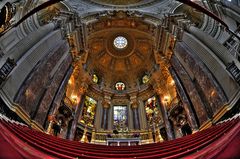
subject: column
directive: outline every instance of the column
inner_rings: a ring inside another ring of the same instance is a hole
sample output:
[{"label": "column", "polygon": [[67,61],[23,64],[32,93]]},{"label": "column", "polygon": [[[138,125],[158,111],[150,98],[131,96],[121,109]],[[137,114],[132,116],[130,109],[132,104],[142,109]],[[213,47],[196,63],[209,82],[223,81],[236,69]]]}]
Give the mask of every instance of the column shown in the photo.
[{"label": "column", "polygon": [[108,117],[110,105],[110,101],[105,99],[104,99],[102,103],[103,110],[102,119],[101,127],[105,130],[109,129],[108,128]]},{"label": "column", "polygon": [[102,110],[102,101],[98,101],[97,104],[96,113],[94,122],[94,126],[96,130],[99,130],[101,128],[101,124]]},{"label": "column", "polygon": [[134,99],[132,99],[131,104],[132,111],[133,113],[133,124],[135,131],[136,129],[139,130],[140,128],[139,120],[138,113],[138,104],[139,104],[136,98]]},{"label": "column", "polygon": [[165,126],[167,134],[168,140],[170,140],[174,139],[173,130],[172,132],[172,127],[169,121],[167,109],[168,104],[169,100],[166,95],[165,97],[162,90],[160,87],[156,87],[155,90],[158,96],[158,98],[160,101],[160,107],[162,114],[163,119]]},{"label": "column", "polygon": [[128,128],[129,130],[133,130],[134,128],[133,117],[133,113],[130,102],[127,104],[128,114]]},{"label": "column", "polygon": [[147,128],[147,123],[146,114],[146,110],[145,110],[143,101],[140,100],[139,103],[139,114],[140,118],[139,119],[140,129],[146,130]]},{"label": "column", "polygon": [[176,89],[183,104],[184,109],[186,113],[189,123],[192,129],[192,132],[196,132],[198,129],[198,125],[194,114],[191,106],[191,103],[184,89],[182,84],[181,83],[181,82],[178,77],[173,68],[170,68],[169,70],[174,80],[176,85]]},{"label": "column", "polygon": [[79,98],[78,96],[79,101],[77,103],[79,104],[76,106],[74,118],[72,124],[72,126],[70,132],[69,138],[70,140],[74,140],[76,130],[78,121],[81,113],[82,108],[81,108],[84,101],[84,95],[87,89],[87,85],[86,84],[82,84],[80,88],[79,89]]},{"label": "column", "polygon": [[108,123],[108,130],[112,130],[113,128],[113,107],[111,103],[110,106],[108,110],[108,121],[107,119]]}]

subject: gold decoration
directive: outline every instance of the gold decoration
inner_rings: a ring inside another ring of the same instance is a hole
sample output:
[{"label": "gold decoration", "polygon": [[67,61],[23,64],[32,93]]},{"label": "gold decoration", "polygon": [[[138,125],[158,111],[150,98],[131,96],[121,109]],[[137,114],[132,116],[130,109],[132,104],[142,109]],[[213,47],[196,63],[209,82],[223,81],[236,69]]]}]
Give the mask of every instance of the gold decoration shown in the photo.
[{"label": "gold decoration", "polygon": [[108,109],[110,106],[110,101],[105,99],[102,101],[102,104],[103,108]]},{"label": "gold decoration", "polygon": [[155,141],[156,143],[161,142],[165,141],[164,140],[161,135],[158,129],[157,128],[155,135]]},{"label": "gold decoration", "polygon": [[139,104],[137,100],[132,102],[131,101],[131,105],[132,109],[137,109],[138,108],[138,104]]},{"label": "gold decoration", "polygon": [[87,128],[85,127],[83,135],[80,141],[84,143],[89,143],[87,136]]}]

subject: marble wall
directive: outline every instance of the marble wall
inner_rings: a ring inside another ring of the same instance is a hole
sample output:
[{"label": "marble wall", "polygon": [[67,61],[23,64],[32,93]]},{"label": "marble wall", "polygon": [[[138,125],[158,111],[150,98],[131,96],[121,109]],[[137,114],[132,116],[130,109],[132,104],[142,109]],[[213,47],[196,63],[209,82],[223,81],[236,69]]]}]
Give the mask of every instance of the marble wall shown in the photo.
[{"label": "marble wall", "polygon": [[201,125],[208,120],[207,112],[206,112],[204,104],[201,99],[193,83],[193,82],[188,74],[183,67],[179,61],[176,56],[173,56],[171,60],[171,63],[173,68],[180,79],[182,84],[186,91],[190,99],[195,110],[196,114],[198,118],[199,124]]},{"label": "marble wall", "polygon": [[42,100],[49,86],[50,86],[52,77],[51,72],[55,67],[64,54],[65,53],[67,52],[68,48],[68,46],[66,42],[62,43],[61,43],[45,57],[38,63],[22,85],[14,99],[14,101],[20,105],[33,119],[36,114],[36,111]]},{"label": "marble wall", "polygon": [[41,101],[35,117],[34,120],[38,122],[39,124],[44,125],[44,123],[53,100],[55,95],[63,80],[65,75],[66,75],[68,69],[72,62],[72,58],[70,54],[68,54],[68,55],[56,72],[53,78],[43,97]]},{"label": "marble wall", "polygon": [[209,114],[214,115],[221,108],[227,103],[227,99],[221,87],[217,82],[215,78],[201,60],[184,42],[178,42],[176,45],[175,49],[175,53],[185,67],[186,69],[186,67],[192,72],[193,76],[193,82],[205,106],[208,113]]},{"label": "marble wall", "polygon": [[64,78],[62,82],[61,83],[60,87],[59,87],[57,92],[53,100],[53,104],[52,102],[51,107],[49,111],[49,114],[56,114],[58,110],[58,109],[60,106],[62,100],[65,96],[66,91],[66,87],[68,83],[69,79],[72,74],[73,70],[73,68],[71,65],[65,74],[64,73]]}]

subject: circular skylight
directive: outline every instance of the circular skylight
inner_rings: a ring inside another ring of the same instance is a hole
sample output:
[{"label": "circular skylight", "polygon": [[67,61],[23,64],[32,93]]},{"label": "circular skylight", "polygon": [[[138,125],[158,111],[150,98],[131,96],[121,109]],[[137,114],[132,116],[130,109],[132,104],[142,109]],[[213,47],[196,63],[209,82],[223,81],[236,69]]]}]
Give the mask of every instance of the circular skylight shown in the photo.
[{"label": "circular skylight", "polygon": [[126,38],[122,36],[119,36],[115,38],[113,42],[114,46],[119,49],[123,49],[126,48],[126,47],[128,43],[127,39]]}]

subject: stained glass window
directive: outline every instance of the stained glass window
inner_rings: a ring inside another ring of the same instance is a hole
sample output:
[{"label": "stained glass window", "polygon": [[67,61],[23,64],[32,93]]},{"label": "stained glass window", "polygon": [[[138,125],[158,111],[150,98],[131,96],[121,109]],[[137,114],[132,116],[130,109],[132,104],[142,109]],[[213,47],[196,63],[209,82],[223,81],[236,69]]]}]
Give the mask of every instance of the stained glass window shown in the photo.
[{"label": "stained glass window", "polygon": [[93,99],[90,97],[86,96],[84,103],[82,115],[80,122],[84,124],[92,127],[94,123],[94,119],[95,113],[97,102]]},{"label": "stained glass window", "polygon": [[98,76],[95,74],[93,74],[92,79],[93,82],[97,84],[98,82]]},{"label": "stained glass window", "polygon": [[116,90],[121,91],[125,89],[125,84],[122,82],[117,82],[115,85]]},{"label": "stained glass window", "polygon": [[117,131],[122,132],[127,131],[128,127],[128,122],[127,122],[128,120],[127,115],[128,117],[127,112],[127,106],[114,106],[113,108],[114,114],[113,112],[114,116],[113,114],[114,121],[113,125],[114,129],[119,130]]},{"label": "stained glass window", "polygon": [[119,49],[123,49],[127,46],[128,42],[126,38],[122,36],[119,36],[115,38],[113,42],[114,46]]},{"label": "stained glass window", "polygon": [[156,98],[155,96],[150,98],[145,102],[145,107],[147,119],[149,125],[151,126],[153,123],[158,124],[161,122],[161,113],[159,109],[159,106],[157,104]]},{"label": "stained glass window", "polygon": [[144,84],[148,82],[149,82],[149,76],[148,75],[144,75],[142,78],[142,83]]}]

